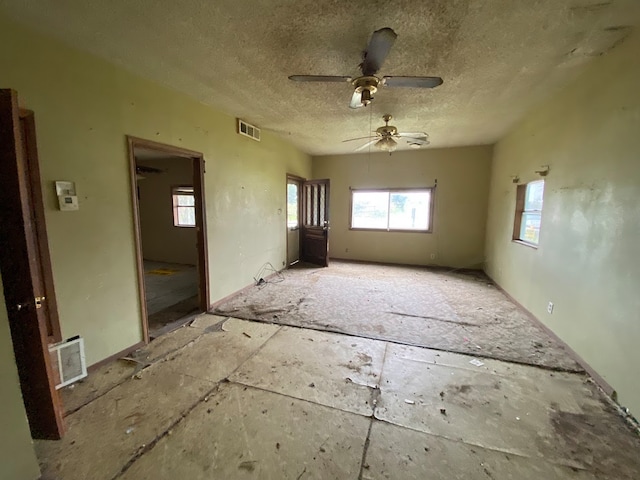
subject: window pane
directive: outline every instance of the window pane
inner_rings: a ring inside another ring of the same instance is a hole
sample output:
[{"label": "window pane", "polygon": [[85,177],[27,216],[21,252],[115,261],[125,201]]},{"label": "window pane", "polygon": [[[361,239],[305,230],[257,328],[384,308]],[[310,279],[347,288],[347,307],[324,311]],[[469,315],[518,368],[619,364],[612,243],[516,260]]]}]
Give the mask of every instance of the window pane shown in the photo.
[{"label": "window pane", "polygon": [[305,225],[311,225],[311,190],[312,190],[310,185],[305,185],[306,204],[305,221]]},{"label": "window pane", "polygon": [[390,200],[389,229],[419,230],[427,230],[429,225],[430,201],[430,192],[427,191],[417,192],[401,192],[391,193]]},{"label": "window pane", "polygon": [[524,211],[541,211],[543,204],[544,183],[543,179],[538,181],[527,183],[525,198]]},{"label": "window pane", "polygon": [[178,194],[180,195],[175,195],[176,199],[176,205],[181,206],[194,206],[195,204],[195,197],[192,195],[188,195]]},{"label": "window pane", "polygon": [[323,184],[319,185],[320,189],[319,206],[319,226],[323,226],[326,219],[325,214],[325,203],[326,199],[325,190],[325,186],[326,185]]},{"label": "window pane", "polygon": [[522,218],[520,230],[520,240],[522,240],[536,245],[539,243],[539,239],[541,219],[541,213],[523,213]]},{"label": "window pane", "polygon": [[287,184],[287,227],[295,227],[299,226],[298,217],[298,184]]},{"label": "window pane", "polygon": [[314,184],[313,186],[312,184],[312,210],[313,208],[312,216],[312,221],[311,225],[313,226],[317,226],[319,225],[318,214],[318,207],[317,209],[319,198],[318,189],[318,185]]},{"label": "window pane", "polygon": [[389,196],[389,192],[353,192],[352,197],[353,202],[352,209],[352,228],[363,228],[388,229],[388,216]]},{"label": "window pane", "polygon": [[178,225],[181,226],[195,226],[195,208],[191,207],[181,207],[177,207]]}]

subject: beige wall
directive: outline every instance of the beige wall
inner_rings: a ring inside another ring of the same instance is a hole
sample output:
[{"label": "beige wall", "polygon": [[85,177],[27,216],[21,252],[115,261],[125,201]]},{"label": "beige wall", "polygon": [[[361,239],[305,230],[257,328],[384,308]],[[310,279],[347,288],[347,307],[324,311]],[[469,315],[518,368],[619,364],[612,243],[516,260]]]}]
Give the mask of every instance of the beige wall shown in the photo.
[{"label": "beige wall", "polygon": [[[313,178],[329,178],[331,182],[330,205],[330,256],[336,258],[419,265],[439,265],[455,267],[481,267],[483,263],[486,214],[492,148],[488,146],[443,149],[428,149],[417,151],[399,151],[392,154],[380,153],[313,157]],[[403,188],[432,186],[437,178],[438,185],[434,197],[435,205],[433,233],[349,231],[350,188]]]},{"label": "beige wall", "polygon": [[[640,415],[640,384],[638,380],[640,321],[640,96],[637,89],[640,84],[640,35],[636,34],[610,53],[593,61],[579,79],[531,112],[519,126],[496,145],[492,175],[487,238],[487,272],[502,286],[537,317],[550,327],[580,355],[618,391],[621,403],[631,408],[636,415]],[[510,175],[518,174],[523,182],[537,178],[533,171],[548,163],[551,169],[546,181],[540,243],[537,250],[511,242],[514,213],[516,185],[511,183]],[[555,308],[551,315],[546,311],[548,301],[554,302]]]},{"label": "beige wall", "polygon": [[[82,335],[86,341],[87,362],[91,364],[134,344],[142,339],[135,264],[130,183],[125,135],[132,135],[203,152],[206,160],[205,184],[212,302],[248,285],[265,261],[281,268],[286,257],[285,234],[285,182],[287,172],[307,177],[310,173],[310,157],[265,130],[260,143],[236,134],[235,119],[176,92],[135,76],[100,59],[67,47],[54,39],[29,31],[0,16],[0,86],[17,89],[23,106],[35,111],[48,233],[63,336]],[[76,181],[81,210],[75,212],[57,211],[51,183],[56,180]]]},{"label": "beige wall", "polygon": [[0,435],[0,479],[30,480],[38,478],[40,473],[32,442],[22,397],[13,349],[3,291],[2,280],[0,277],[0,411],[0,423],[2,431]]},{"label": "beige wall", "polygon": [[173,207],[171,189],[176,186],[193,186],[193,163],[190,159],[182,158],[169,158],[139,161],[138,164],[162,170],[162,173],[152,174],[144,174],[144,179],[138,181],[140,218],[143,253],[143,257],[148,260],[197,265],[196,228],[175,227],[173,223]]}]

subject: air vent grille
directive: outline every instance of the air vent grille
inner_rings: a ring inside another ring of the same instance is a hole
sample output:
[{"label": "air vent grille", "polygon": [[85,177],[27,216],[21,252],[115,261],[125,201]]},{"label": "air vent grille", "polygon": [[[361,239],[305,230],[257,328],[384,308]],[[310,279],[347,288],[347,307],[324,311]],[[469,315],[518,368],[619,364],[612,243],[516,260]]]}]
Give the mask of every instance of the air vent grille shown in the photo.
[{"label": "air vent grille", "polygon": [[59,389],[87,376],[83,339],[78,336],[60,343],[49,346],[52,363],[52,367],[56,378],[56,389]]},{"label": "air vent grille", "polygon": [[238,125],[238,133],[253,139],[260,142],[260,133],[261,133],[259,128],[247,123],[240,119],[237,119]]}]

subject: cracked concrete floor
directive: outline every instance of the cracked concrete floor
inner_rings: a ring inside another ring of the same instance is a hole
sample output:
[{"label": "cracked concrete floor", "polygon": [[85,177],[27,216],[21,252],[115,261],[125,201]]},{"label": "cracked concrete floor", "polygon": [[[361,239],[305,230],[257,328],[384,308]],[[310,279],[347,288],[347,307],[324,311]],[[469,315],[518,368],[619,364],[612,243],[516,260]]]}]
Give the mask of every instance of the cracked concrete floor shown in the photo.
[{"label": "cracked concrete floor", "polygon": [[[139,480],[148,479],[421,479],[612,479],[620,480],[638,478],[640,437],[632,430],[610,402],[584,374],[557,371],[335,333],[206,315],[155,341],[130,358],[107,365],[76,386],[63,390],[68,433],[62,441],[37,441],[36,447],[45,479]],[[483,365],[469,363],[475,358]]]}]

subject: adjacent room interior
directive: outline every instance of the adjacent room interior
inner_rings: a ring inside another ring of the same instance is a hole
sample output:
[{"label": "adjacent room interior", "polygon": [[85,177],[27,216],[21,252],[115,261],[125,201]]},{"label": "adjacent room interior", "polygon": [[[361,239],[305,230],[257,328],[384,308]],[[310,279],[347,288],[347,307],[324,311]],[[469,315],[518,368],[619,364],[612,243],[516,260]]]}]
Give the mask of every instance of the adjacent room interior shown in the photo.
[{"label": "adjacent room interior", "polygon": [[193,180],[194,176],[193,159],[169,156],[165,153],[146,149],[134,149],[135,160],[139,223],[144,274],[145,299],[149,337],[154,338],[186,322],[190,315],[200,311],[197,238],[196,231],[196,203]]},{"label": "adjacent room interior", "polygon": [[640,95],[640,4],[634,0],[555,2],[396,1],[365,8],[352,2],[259,2],[250,9],[234,1],[137,4],[32,3],[8,0],[0,8],[0,199],[0,345],[1,392],[0,477],[10,479],[121,480],[151,478],[521,479],[634,480],[640,471],[640,385],[635,371],[640,358],[640,247]]}]

